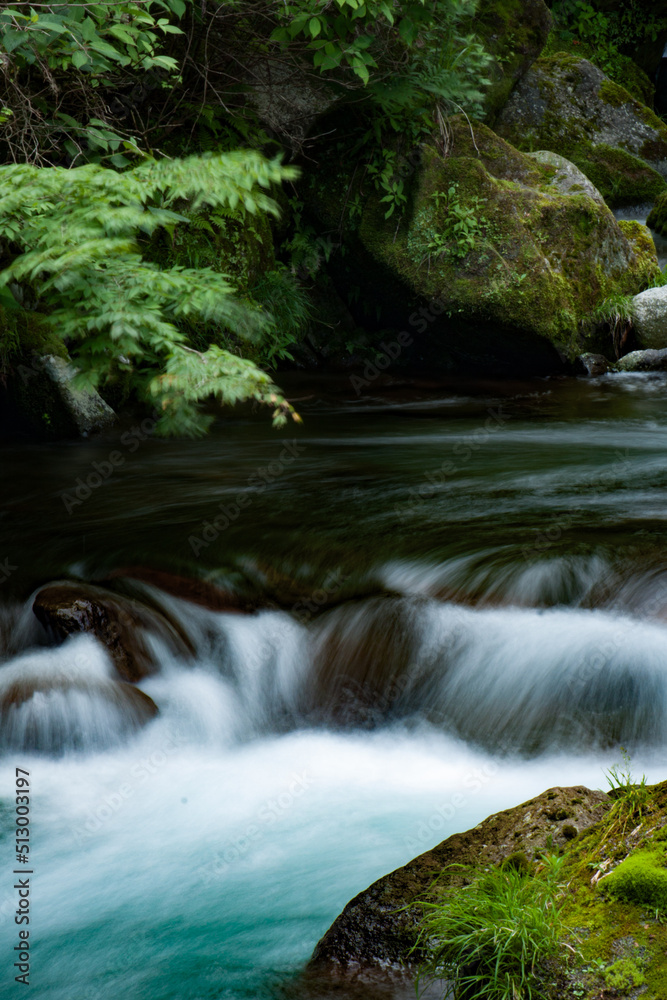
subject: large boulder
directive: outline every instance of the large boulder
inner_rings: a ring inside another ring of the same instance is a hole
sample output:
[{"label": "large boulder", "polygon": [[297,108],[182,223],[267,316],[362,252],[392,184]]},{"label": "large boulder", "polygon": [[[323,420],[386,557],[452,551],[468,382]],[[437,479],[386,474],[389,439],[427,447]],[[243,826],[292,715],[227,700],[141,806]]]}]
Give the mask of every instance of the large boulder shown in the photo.
[{"label": "large boulder", "polygon": [[[450,121],[447,156],[434,144],[423,147],[410,194],[410,207],[399,222],[385,218],[386,207],[374,191],[365,190],[359,220],[348,227],[349,254],[338,265],[340,282],[355,280],[368,316],[376,309],[385,327],[412,327],[416,342],[412,358],[443,366],[492,371],[557,372],[584,350],[599,350],[592,317],[597,305],[613,294],[637,294],[657,275],[657,264],[636,250],[607,207],[582,183],[580,192],[571,170],[567,193],[563,193],[563,164],[542,163],[520,152],[485,127],[457,117]],[[311,195],[311,205],[325,227],[339,226],[341,208],[351,196],[348,179],[335,176]]]},{"label": "large boulder", "polygon": [[[581,787],[554,788],[516,808],[501,812],[464,834],[456,835],[380,880],[350,902],[317,946],[308,970],[325,997],[343,989],[366,996],[399,995],[393,988],[402,970],[406,983],[422,955],[416,944],[420,898],[446,907],[448,898],[478,876],[494,876],[496,888],[504,883],[508,867],[524,874],[521,899],[531,894],[532,876],[541,871],[537,856],[558,855],[558,916],[553,927],[559,942],[558,953],[534,966],[537,981],[532,994],[555,1000],[567,1000],[627,997],[663,1000],[667,994],[667,931],[664,926],[666,867],[667,782],[649,786],[644,780],[636,785],[622,780],[607,795]],[[485,956],[508,939],[493,936],[497,927],[514,927],[516,908],[498,892],[492,908],[476,910],[477,927],[485,936],[477,941]],[[438,996],[449,996],[448,984],[441,981]],[[492,871],[500,864],[505,871]]]},{"label": "large boulder", "polygon": [[610,79],[591,62],[564,52],[538,59],[518,84],[495,123],[497,132],[520,149],[550,149],[576,163],[612,206],[652,201],[664,190],[667,173],[667,127],[655,113]]},{"label": "large boulder", "polygon": [[529,862],[543,850],[565,845],[572,834],[576,836],[602,818],[612,804],[606,794],[580,786],[566,788],[553,788],[516,807],[491,816],[471,830],[453,836],[373,884],[350,902],[316,946],[309,967],[312,972],[327,972],[334,975],[355,973],[374,969],[378,972],[409,967],[415,956],[408,955],[415,942],[418,910],[410,905],[416,900],[425,898],[435,878],[440,876],[440,885],[445,885],[458,875],[458,865],[484,866],[498,863],[512,855],[523,854]]},{"label": "large boulder", "polygon": [[64,582],[49,585],[38,592],[33,603],[33,613],[53,638],[63,642],[68,636],[84,633],[92,635],[106,647],[118,674],[125,681],[136,682],[156,671],[158,667],[148,636],[152,635],[162,640],[174,655],[189,659],[193,653],[192,645],[179,627],[157,611],[137,601],[88,584]]}]

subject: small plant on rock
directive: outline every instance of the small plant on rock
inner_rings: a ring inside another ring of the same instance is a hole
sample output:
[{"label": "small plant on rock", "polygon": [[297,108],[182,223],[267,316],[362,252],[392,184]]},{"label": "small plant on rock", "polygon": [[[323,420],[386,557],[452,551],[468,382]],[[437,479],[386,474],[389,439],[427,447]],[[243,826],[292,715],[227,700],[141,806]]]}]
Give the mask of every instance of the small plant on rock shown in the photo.
[{"label": "small plant on rock", "polygon": [[518,997],[533,1000],[542,996],[539,974],[539,964],[563,947],[561,911],[563,887],[560,880],[563,858],[546,855],[534,873],[506,865],[475,874],[467,886],[447,889],[437,901],[422,902],[423,916],[417,947],[427,951],[419,972],[420,980],[445,979],[452,983],[456,1000],[514,1000]]}]

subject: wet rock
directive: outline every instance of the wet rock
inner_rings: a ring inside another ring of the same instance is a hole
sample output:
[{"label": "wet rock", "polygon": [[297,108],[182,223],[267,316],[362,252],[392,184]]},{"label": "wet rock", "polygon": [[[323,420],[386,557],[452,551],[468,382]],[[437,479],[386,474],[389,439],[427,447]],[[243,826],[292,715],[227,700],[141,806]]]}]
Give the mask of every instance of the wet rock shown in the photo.
[{"label": "wet rock", "polygon": [[382,722],[404,702],[409,690],[416,682],[415,671],[409,669],[416,648],[414,616],[417,605],[402,599],[380,597],[365,601],[358,605],[348,604],[324,614],[316,623],[313,653],[313,669],[309,679],[309,690],[306,697],[307,711],[311,718],[340,725],[373,726]]},{"label": "wet rock", "polygon": [[63,358],[53,355],[46,355],[38,362],[51,381],[81,435],[86,436],[92,432],[99,431],[111,425],[115,419],[114,411],[95,390],[82,390],[73,387],[72,383],[77,370]]},{"label": "wet rock", "polygon": [[586,353],[578,356],[577,361],[580,367],[583,368],[585,374],[590,377],[596,377],[606,374],[609,370],[609,360],[600,354],[590,353]]},{"label": "wet rock", "polygon": [[91,634],[106,647],[121,678],[134,683],[157,670],[157,665],[146,636],[151,633],[164,641],[175,655],[188,658],[194,653],[188,638],[161,614],[135,600],[118,595],[89,584],[64,582],[46,586],[36,595],[33,605],[33,612],[50,635],[61,641],[77,633]]},{"label": "wet rock", "polygon": [[518,84],[496,122],[497,132],[520,149],[547,149],[566,157],[577,165],[611,205],[634,204],[644,201],[652,201],[664,190],[667,173],[667,128],[654,112],[609,78],[592,62],[564,53],[557,53],[537,60]]},{"label": "wet rock", "polygon": [[625,372],[667,371],[667,348],[660,350],[651,350],[635,351],[626,355],[617,362],[615,366],[615,370]]},{"label": "wet rock", "polygon": [[103,749],[117,744],[158,715],[158,709],[152,699],[137,687],[115,680],[112,675],[112,667],[105,653],[87,638],[82,636],[70,641],[60,650],[48,650],[25,655],[9,665],[0,667],[0,747],[8,749],[54,753],[77,749]]},{"label": "wet rock", "polygon": [[633,325],[637,336],[642,347],[658,350],[667,348],[667,286],[648,289],[635,296],[632,301]]},{"label": "wet rock", "polygon": [[491,816],[470,831],[454,835],[395,871],[377,881],[350,902],[316,946],[308,968],[336,975],[370,971],[397,970],[410,965],[408,953],[415,940],[417,912],[409,906],[418,898],[424,898],[434,878],[441,875],[441,885],[458,876],[443,872],[448,865],[475,865],[494,864],[523,851],[530,861],[550,843],[564,844],[567,838],[558,824],[547,816],[566,809],[580,833],[601,819],[611,804],[606,794],[580,786],[566,788],[554,788],[516,807]]},{"label": "wet rock", "polygon": [[41,314],[17,309],[10,314],[0,307],[0,335],[5,337],[7,344],[17,344],[16,350],[10,348],[3,360],[0,384],[0,425],[4,435],[50,440],[78,437],[103,429],[113,421],[115,414],[97,392],[73,389],[72,381],[76,373],[63,343]]}]

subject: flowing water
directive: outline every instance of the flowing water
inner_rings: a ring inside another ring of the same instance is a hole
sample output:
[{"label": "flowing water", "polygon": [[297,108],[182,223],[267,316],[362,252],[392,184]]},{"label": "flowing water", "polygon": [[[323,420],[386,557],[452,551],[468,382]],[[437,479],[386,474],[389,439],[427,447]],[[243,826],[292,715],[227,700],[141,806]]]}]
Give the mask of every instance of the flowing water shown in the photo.
[{"label": "flowing water", "polygon": [[[8,971],[16,934],[12,875],[14,767],[30,770],[32,823],[31,978],[40,1000],[274,999],[304,995],[298,976],[318,939],[350,898],[377,878],[453,833],[559,783],[605,787],[604,772],[628,746],[636,771],[664,780],[667,696],[667,377],[624,374],[599,379],[405,385],[376,378],[359,401],[346,379],[293,379],[288,386],[305,423],[277,434],[259,414],[239,414],[201,442],[162,442],[151,436],[151,420],[96,441],[53,446],[6,445],[0,528],[0,590],[1,837],[5,862],[0,894],[1,997],[19,995]],[[139,694],[125,684],[120,697],[106,653],[87,635],[54,647],[31,612],[31,596],[42,584],[64,578],[118,581],[162,609],[187,637],[195,656],[182,660],[157,636],[148,637],[160,670],[139,684],[160,710],[150,719]],[[213,611],[162,592],[155,582],[127,582],[138,567],[207,578],[260,608],[251,615]]]}]

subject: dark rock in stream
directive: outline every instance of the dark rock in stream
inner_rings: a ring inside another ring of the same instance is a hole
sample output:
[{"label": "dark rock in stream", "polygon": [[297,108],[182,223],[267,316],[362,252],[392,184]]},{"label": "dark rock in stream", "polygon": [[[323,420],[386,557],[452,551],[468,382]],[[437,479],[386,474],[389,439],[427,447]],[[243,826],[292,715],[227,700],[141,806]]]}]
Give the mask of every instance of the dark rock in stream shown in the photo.
[{"label": "dark rock in stream", "polygon": [[114,679],[108,662],[101,651],[92,651],[82,636],[69,643],[66,649],[53,651],[47,656],[42,652],[28,653],[0,669],[0,749],[7,750],[57,754],[78,749],[99,750],[123,743],[125,739],[152,720],[158,713],[158,708],[151,698],[137,687]]},{"label": "dark rock in stream", "polygon": [[418,685],[419,672],[409,668],[414,662],[417,647],[415,618],[421,604],[383,595],[357,604],[351,603],[329,611],[319,618],[314,628],[313,666],[307,693],[307,713],[311,719],[341,726],[374,727],[403,704],[412,687]]},{"label": "dark rock in stream", "polygon": [[609,370],[610,364],[607,358],[600,354],[592,353],[585,353],[578,356],[577,361],[578,366],[583,369],[583,372],[590,377],[596,377],[606,374]]},{"label": "dark rock in stream", "polygon": [[115,594],[87,583],[60,582],[45,587],[36,595],[33,605],[33,612],[50,635],[57,640],[64,641],[68,636],[79,633],[87,633],[96,637],[107,649],[121,678],[134,683],[157,670],[157,665],[146,639],[146,633],[152,633],[166,643],[175,655],[190,658],[195,651],[184,633],[157,611],[129,598]]},{"label": "dark rock in stream", "polygon": [[600,820],[612,803],[605,793],[577,786],[567,788],[553,788],[516,807],[490,816],[471,831],[454,835],[400,868],[380,879],[350,901],[315,948],[307,970],[314,975],[365,976],[371,973],[392,975],[411,969],[408,954],[415,941],[418,911],[410,906],[415,900],[425,897],[434,879],[440,875],[440,886],[461,877],[459,868],[445,873],[446,866],[496,864],[512,855],[524,855],[530,860],[546,849],[563,846],[572,836],[572,827],[579,833]]}]

